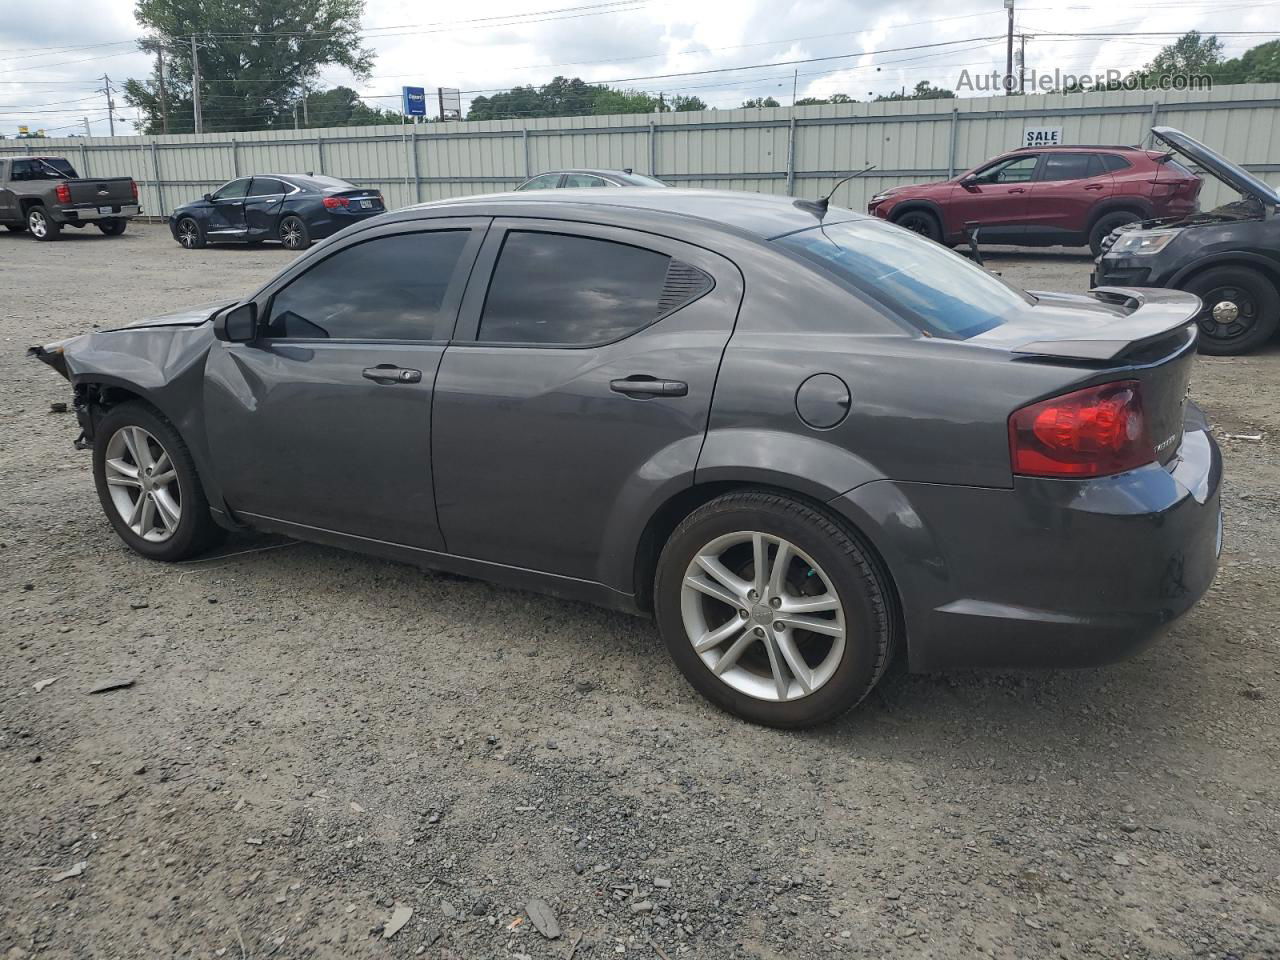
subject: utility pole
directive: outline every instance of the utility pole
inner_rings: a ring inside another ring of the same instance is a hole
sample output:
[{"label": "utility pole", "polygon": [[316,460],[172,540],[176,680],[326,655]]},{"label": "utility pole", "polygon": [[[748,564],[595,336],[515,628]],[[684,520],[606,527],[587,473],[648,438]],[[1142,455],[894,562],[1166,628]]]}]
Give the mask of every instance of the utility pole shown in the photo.
[{"label": "utility pole", "polygon": [[83,121],[85,132],[86,137],[92,136],[91,131],[90,124],[88,118],[84,116]]},{"label": "utility pole", "polygon": [[200,85],[200,75],[198,55],[198,46],[196,36],[192,34],[191,41],[192,67],[192,91],[194,126],[194,131],[197,135],[203,132]]},{"label": "utility pole", "polygon": [[793,89],[792,102],[791,106],[794,108],[796,104],[798,83],[798,69],[793,71]]},{"label": "utility pole", "polygon": [[1026,44],[1028,37],[1026,33],[1020,34],[1020,51],[1018,60],[1019,70],[1019,94],[1025,94],[1026,66]]},{"label": "utility pole", "polygon": [[302,99],[301,103],[302,107],[303,126],[309,128],[308,99],[308,90],[306,85],[304,84],[302,92]]},{"label": "utility pole", "polygon": [[108,76],[105,73],[103,77],[104,84],[103,91],[107,100],[107,104],[109,124],[109,135],[114,137],[114,104],[111,95],[110,81]]},{"label": "utility pole", "polygon": [[163,48],[157,44],[156,52],[157,58],[158,90],[159,94],[162,118],[162,132],[167,135],[169,131],[169,125],[167,111],[167,100],[164,69]]},{"label": "utility pole", "polygon": [[1004,0],[1004,4],[1007,10],[1008,16],[1007,45],[1007,60],[1005,84],[1005,91],[1007,96],[1013,92],[1013,48],[1014,26],[1014,0]]}]

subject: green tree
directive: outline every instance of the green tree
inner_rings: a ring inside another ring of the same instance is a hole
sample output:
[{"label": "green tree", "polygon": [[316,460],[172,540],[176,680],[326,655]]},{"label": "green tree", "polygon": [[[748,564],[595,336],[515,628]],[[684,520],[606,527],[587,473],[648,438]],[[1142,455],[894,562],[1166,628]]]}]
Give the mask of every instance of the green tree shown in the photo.
[{"label": "green tree", "polygon": [[911,93],[898,92],[886,95],[880,95],[875,98],[876,102],[881,102],[911,100],[929,100],[955,98],[955,92],[949,89],[933,87],[929,81],[921,80]]},{"label": "green tree", "polygon": [[158,45],[165,63],[165,106],[161,105],[159,76],[155,69],[148,78],[125,81],[125,100],[140,112],[144,134],[162,133],[166,108],[169,133],[193,132],[191,38],[196,35],[199,50],[203,127],[206,131],[251,130],[292,123],[294,107],[325,65],[344,66],[360,79],[369,76],[374,54],[361,46],[359,29],[365,0],[310,0],[306,4],[288,0],[138,0],[134,16],[152,35],[139,45],[152,51]]},{"label": "green tree", "polygon": [[1209,74],[1223,62],[1222,54],[1223,45],[1215,35],[1205,36],[1194,30],[1185,34],[1172,44],[1165,47],[1144,67],[1135,73],[1151,81],[1192,74]]},{"label": "green tree", "polygon": [[1215,83],[1229,84],[1271,82],[1280,82],[1280,41],[1269,41],[1248,50],[1239,57],[1224,61],[1209,71]]},{"label": "green tree", "polygon": [[697,111],[708,110],[707,104],[698,97],[694,96],[676,95],[670,100],[670,110],[677,112]]},{"label": "green tree", "polygon": [[[307,125],[311,127],[328,127],[397,124],[405,122],[400,113],[370,107],[361,101],[356,91],[343,85],[328,90],[309,93],[305,100]],[[301,107],[298,114],[303,115]]]},{"label": "green tree", "polygon": [[742,107],[748,109],[753,108],[776,107],[781,106],[777,100],[771,97],[758,97],[749,99],[743,102]]},{"label": "green tree", "polygon": [[541,87],[521,86],[490,96],[479,96],[473,99],[468,109],[467,120],[518,119],[534,117],[548,117],[703,110],[708,108],[701,99],[693,96],[675,96],[669,100],[638,90],[613,88],[606,85],[592,84],[578,78],[558,77]]}]

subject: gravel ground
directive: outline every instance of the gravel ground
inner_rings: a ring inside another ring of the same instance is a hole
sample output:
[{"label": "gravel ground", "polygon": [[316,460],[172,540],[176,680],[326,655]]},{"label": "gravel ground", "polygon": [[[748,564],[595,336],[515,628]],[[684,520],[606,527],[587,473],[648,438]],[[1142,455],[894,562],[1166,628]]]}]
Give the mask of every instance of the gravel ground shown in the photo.
[{"label": "gravel ground", "polygon": [[[281,248],[180,250],[161,227],[136,224],[119,240],[74,231],[56,245],[0,233],[0,632],[0,957],[124,957],[782,958],[1280,957],[1279,540],[1280,348],[1242,359],[1199,359],[1192,390],[1217,427],[1227,456],[1226,549],[1214,589],[1161,643],[1134,661],[1100,670],[1038,674],[889,675],[861,709],[820,731],[788,734],[744,725],[709,707],[679,678],[648,621],[276,538],[232,539],[218,557],[174,567],[151,564],[126,550],[102,518],[72,415],[50,411],[70,394],[55,373],[22,355],[24,347],[255,287],[291,258]],[[1089,260],[1059,252],[993,255],[988,265],[1029,288],[1085,289]],[[90,688],[109,678],[133,679],[132,687],[94,695]]]}]

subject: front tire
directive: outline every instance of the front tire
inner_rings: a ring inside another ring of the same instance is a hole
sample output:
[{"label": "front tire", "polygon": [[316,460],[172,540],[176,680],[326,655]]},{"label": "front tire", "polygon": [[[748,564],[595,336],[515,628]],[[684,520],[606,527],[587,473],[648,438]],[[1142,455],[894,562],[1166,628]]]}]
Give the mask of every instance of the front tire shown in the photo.
[{"label": "front tire", "polygon": [[924,210],[910,210],[896,218],[894,222],[898,225],[928,238],[936,242],[942,242],[942,230],[941,225],[937,217],[928,211]]},{"label": "front tire", "polygon": [[869,693],[891,660],[894,632],[889,585],[877,562],[851,534],[819,510],[781,495],[763,491],[747,491],[724,495],[695,510],[673,533],[660,557],[654,587],[655,612],[660,632],[674,661],[691,685],[716,705],[748,721],[781,728],[800,728],[828,722],[852,708]]},{"label": "front tire", "polygon": [[1223,266],[1209,269],[1195,276],[1185,286],[1185,290],[1199,295],[1204,305],[1196,320],[1200,332],[1199,351],[1211,355],[1233,355],[1246,353],[1261,346],[1274,335],[1280,322],[1280,293],[1268,277],[1248,267]]},{"label": "front tire", "polygon": [[1136,222],[1141,219],[1137,213],[1126,211],[1119,211],[1102,215],[1093,226],[1089,233],[1088,244],[1092,254],[1095,258],[1101,255],[1103,242],[1114,231],[1127,224]]},{"label": "front tire", "polygon": [[178,221],[175,233],[176,238],[180,245],[187,249],[199,249],[204,247],[208,241],[206,235],[200,224],[193,217],[185,217]]},{"label": "front tire", "polygon": [[26,227],[35,240],[45,242],[57,240],[61,232],[62,225],[51,218],[43,206],[37,205],[30,208],[27,214]]},{"label": "front tire", "polygon": [[283,218],[280,223],[278,233],[281,242],[285,248],[293,250],[304,250],[308,248],[311,242],[308,228],[303,220],[295,215],[290,215]]},{"label": "front tire", "polygon": [[175,428],[151,406],[141,401],[130,401],[111,408],[98,422],[95,433],[93,464],[94,479],[101,505],[116,533],[131,549],[150,559],[173,562],[195,556],[220,542],[224,532],[214,522],[191,455]]},{"label": "front tire", "polygon": [[122,219],[116,219],[112,220],[100,221],[97,225],[99,230],[106,236],[119,236],[125,233],[127,225],[127,221]]}]

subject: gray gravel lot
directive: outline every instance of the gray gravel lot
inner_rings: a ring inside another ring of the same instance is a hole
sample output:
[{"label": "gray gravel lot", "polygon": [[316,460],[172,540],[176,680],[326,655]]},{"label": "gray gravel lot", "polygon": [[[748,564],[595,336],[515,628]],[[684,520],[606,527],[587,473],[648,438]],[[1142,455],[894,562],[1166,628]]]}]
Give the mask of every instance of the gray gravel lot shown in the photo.
[{"label": "gray gravel lot", "polygon": [[[1198,362],[1192,390],[1221,435],[1263,435],[1260,441],[1227,438],[1226,546],[1219,578],[1206,600],[1139,659],[1105,669],[1044,674],[889,675],[868,702],[834,726],[801,734],[753,728],[711,709],[679,678],[648,621],[276,538],[232,539],[218,557],[177,566],[154,565],[127,551],[102,518],[72,415],[50,411],[70,394],[64,381],[22,352],[30,345],[255,287],[290,260],[282,248],[181,250],[162,227],[136,224],[119,240],[74,231],[54,245],[0,232],[0,812],[0,957],[105,957],[803,958],[1280,957],[1280,661],[1279,520],[1280,352]],[[1090,261],[1058,252],[993,255],[988,265],[1028,288],[1084,290]],[[529,921],[531,899],[543,900],[563,932],[550,940]],[[94,696],[86,691],[105,678],[133,678],[134,686]],[[383,926],[399,904],[413,913],[389,939]]]}]

